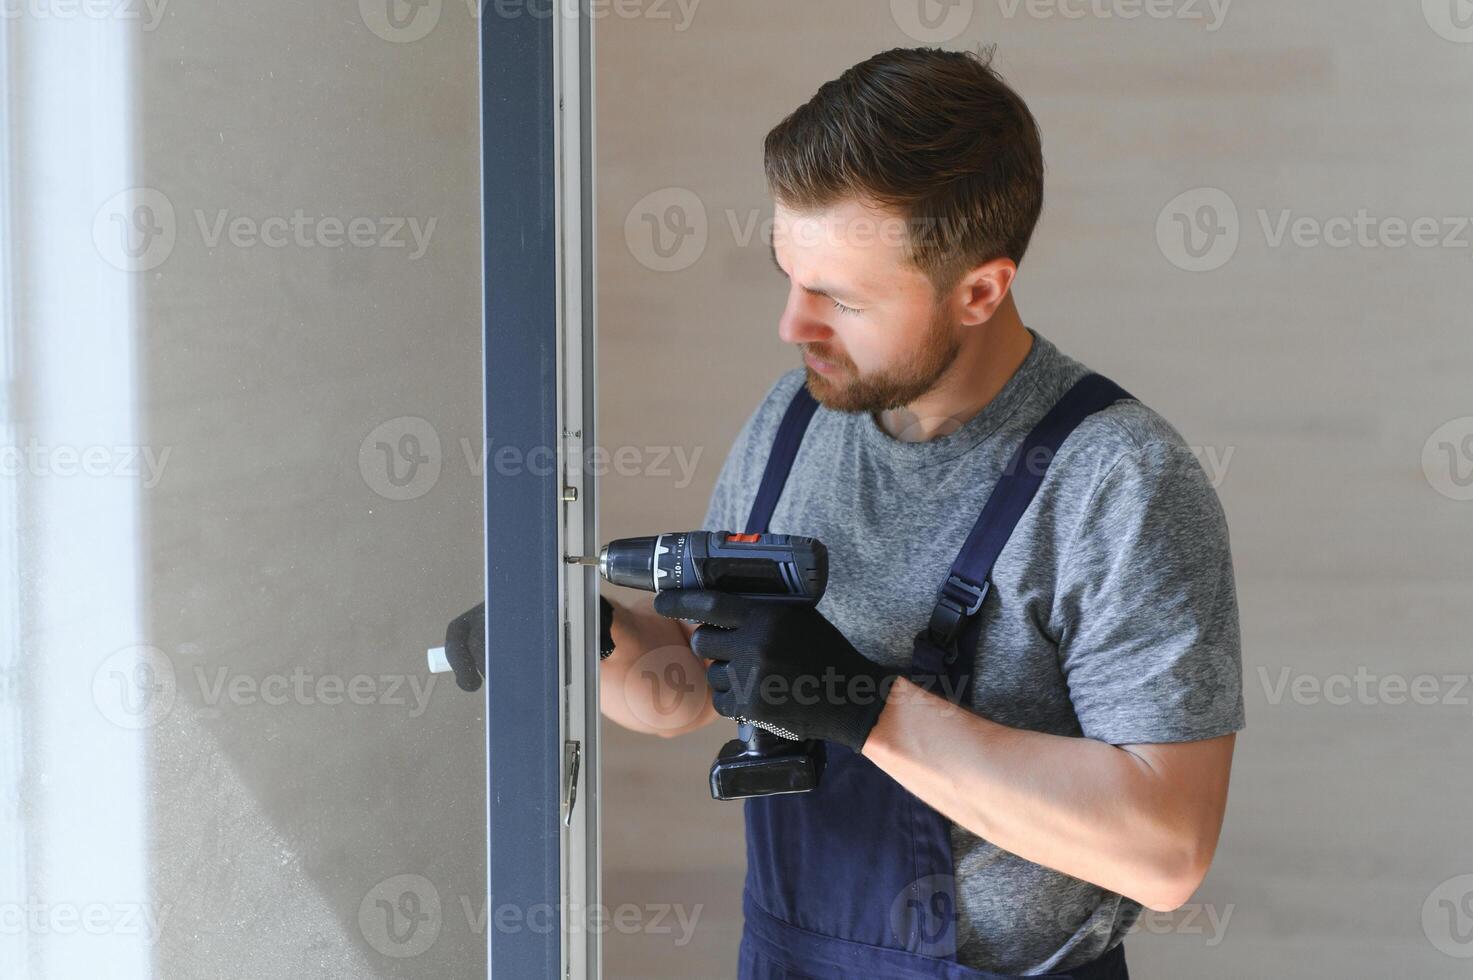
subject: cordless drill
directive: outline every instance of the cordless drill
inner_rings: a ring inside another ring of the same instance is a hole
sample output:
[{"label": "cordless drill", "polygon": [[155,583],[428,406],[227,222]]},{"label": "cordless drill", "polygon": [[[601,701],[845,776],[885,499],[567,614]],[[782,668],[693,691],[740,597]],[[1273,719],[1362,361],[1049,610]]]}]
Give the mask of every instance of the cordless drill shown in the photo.
[{"label": "cordless drill", "polygon": [[[700,589],[729,593],[765,601],[818,603],[827,587],[828,552],[820,540],[783,534],[739,534],[722,531],[692,531],[613,540],[595,558],[573,557],[568,562],[597,567],[602,577],[613,584],[656,593],[677,589]],[[825,760],[822,740],[794,740],[759,723],[738,718],[738,737],[724,744],[709,773],[712,798],[723,800],[809,791],[818,786]]]}]

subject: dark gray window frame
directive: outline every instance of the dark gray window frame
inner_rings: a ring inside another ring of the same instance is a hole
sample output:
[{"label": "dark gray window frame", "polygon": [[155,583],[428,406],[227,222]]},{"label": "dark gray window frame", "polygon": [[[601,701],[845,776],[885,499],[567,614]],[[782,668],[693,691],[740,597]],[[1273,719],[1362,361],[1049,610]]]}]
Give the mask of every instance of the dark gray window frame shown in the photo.
[{"label": "dark gray window frame", "polygon": [[[565,553],[591,553],[597,541],[594,483],[576,463],[594,442],[594,270],[592,250],[592,39],[589,0],[581,0],[575,17],[563,3],[483,4],[481,27],[485,345],[487,670],[486,674],[488,889],[488,974],[494,978],[599,976],[599,936],[585,926],[586,910],[598,901],[596,581],[561,561]],[[522,466],[498,467],[496,451],[504,446],[519,449]],[[498,928],[499,909],[513,909],[519,928]]]}]

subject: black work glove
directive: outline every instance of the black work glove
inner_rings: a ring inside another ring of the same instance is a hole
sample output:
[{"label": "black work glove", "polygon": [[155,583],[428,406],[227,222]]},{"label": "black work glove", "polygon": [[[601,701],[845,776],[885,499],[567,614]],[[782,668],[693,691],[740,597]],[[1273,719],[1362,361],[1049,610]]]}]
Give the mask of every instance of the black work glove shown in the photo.
[{"label": "black work glove", "polygon": [[661,591],[653,606],[662,616],[703,623],[691,636],[691,648],[697,656],[716,661],[706,670],[715,708],[721,715],[761,723],[760,727],[779,729],[798,739],[821,738],[860,751],[879,716],[897,672],[865,658],[813,605],[750,598],[704,590]]},{"label": "black work glove", "polygon": [[485,603],[480,604],[452,620],[447,627],[444,646],[446,658],[454,672],[457,684],[463,691],[472,692],[479,690],[482,684],[485,665]]},{"label": "black work glove", "polygon": [[601,661],[607,659],[614,650],[614,643],[612,635],[613,605],[605,598],[600,595],[600,628],[599,655]]},{"label": "black work glove", "polygon": [[[448,625],[445,640],[445,655],[455,674],[457,685],[464,691],[473,692],[480,689],[485,671],[485,603],[480,604],[460,615]],[[614,647],[611,630],[613,617],[613,605],[600,595],[600,660],[606,659],[613,651]]]}]

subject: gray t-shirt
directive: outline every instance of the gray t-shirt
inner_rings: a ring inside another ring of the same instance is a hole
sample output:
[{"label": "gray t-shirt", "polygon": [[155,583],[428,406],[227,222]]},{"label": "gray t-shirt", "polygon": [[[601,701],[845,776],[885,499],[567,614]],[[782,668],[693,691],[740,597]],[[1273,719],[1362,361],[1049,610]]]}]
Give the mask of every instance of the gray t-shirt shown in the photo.
[{"label": "gray t-shirt", "polygon": [[[1130,399],[1089,417],[1064,443],[994,568],[991,593],[984,605],[970,706],[974,712],[1008,726],[1117,744],[1185,742],[1221,736],[1244,727],[1238,612],[1226,522],[1217,495],[1196,457],[1173,426],[1150,409]],[[821,406],[813,417],[768,530],[817,537],[830,554],[829,586],[818,608],[867,658],[899,669],[909,663],[914,635],[927,623],[942,580],[1014,450],[1052,405],[1089,370],[1033,330],[1034,344],[1019,370],[981,412],[947,435],[921,443],[896,441],[867,413],[837,413]],[[960,909],[959,959],[970,968],[1031,975],[1076,966],[1100,956],[1123,938],[1142,908],[1129,899],[1013,855],[953,824],[952,839]],[[703,528],[743,531],[782,414],[805,377],[797,368],[781,376],[742,428],[719,474]]]}]

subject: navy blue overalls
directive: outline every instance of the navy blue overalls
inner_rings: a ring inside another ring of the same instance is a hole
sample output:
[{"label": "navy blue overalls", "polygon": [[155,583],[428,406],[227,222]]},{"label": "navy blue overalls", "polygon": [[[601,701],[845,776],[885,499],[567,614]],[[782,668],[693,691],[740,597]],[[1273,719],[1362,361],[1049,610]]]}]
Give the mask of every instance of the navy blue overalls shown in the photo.
[{"label": "navy blue overalls", "polygon": [[[741,980],[818,980],[881,977],[891,980],[995,980],[1001,976],[957,963],[957,906],[949,820],[911,793],[866,758],[839,744],[827,743],[827,765],[816,791],[752,798],[746,801],[747,872],[739,973]],[[1036,493],[1048,465],[1065,439],[1085,417],[1131,395],[1100,375],[1088,375],[1069,390],[1032,431],[1013,456],[952,565],[928,625],[915,638],[908,679],[939,695],[967,705],[981,609],[995,560]],[[766,531],[806,429],[818,406],[805,387],[799,387],[782,420],[745,531],[752,534]],[[1047,976],[1089,980],[1126,980],[1123,948],[1118,946],[1086,966]]]}]

